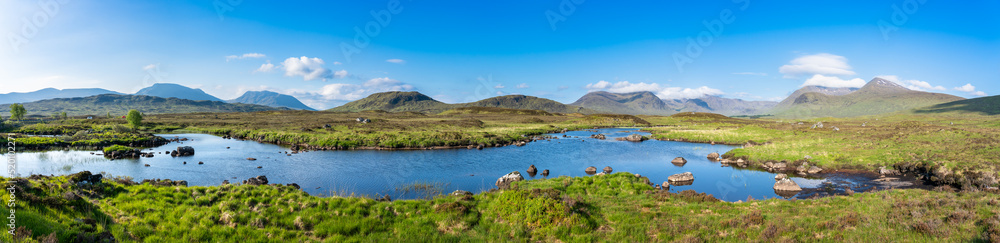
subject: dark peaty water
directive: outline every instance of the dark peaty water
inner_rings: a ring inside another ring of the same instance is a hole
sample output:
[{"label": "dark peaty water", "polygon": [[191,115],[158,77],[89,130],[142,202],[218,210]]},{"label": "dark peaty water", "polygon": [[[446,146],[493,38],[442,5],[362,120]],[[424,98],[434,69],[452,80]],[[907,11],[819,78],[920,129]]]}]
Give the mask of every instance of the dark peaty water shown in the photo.
[{"label": "dark peaty water", "polygon": [[[403,189],[415,183],[434,186],[437,191],[447,193],[457,189],[476,192],[492,189],[498,177],[513,171],[520,171],[526,179],[541,179],[540,171],[550,169],[549,179],[560,176],[590,176],[583,171],[590,165],[601,171],[605,166],[611,166],[615,172],[639,173],[657,184],[662,183],[672,174],[692,172],[695,178],[692,185],[670,187],[671,191],[693,190],[710,194],[722,200],[731,201],[780,197],[772,190],[775,173],[721,167],[720,163],[707,161],[706,155],[712,152],[725,153],[734,146],[651,140],[639,143],[620,141],[614,139],[632,134],[636,129],[600,129],[608,138],[604,140],[589,138],[591,131],[572,131],[565,134],[571,138],[562,138],[562,134],[550,134],[560,139],[533,142],[523,147],[511,146],[501,148],[385,151],[369,150],[335,151],[314,151],[285,156],[289,149],[281,146],[250,141],[231,140],[204,134],[163,134],[166,138],[185,137],[194,141],[175,142],[151,150],[155,152],[164,152],[180,146],[193,146],[197,154],[189,157],[172,157],[167,154],[156,154],[154,158],[131,159],[110,161],[87,151],[57,151],[16,153],[19,175],[40,174],[69,174],[81,171],[106,172],[114,176],[131,176],[137,181],[156,178],[188,181],[191,186],[220,185],[224,179],[236,184],[250,177],[265,175],[271,183],[296,183],[311,195],[390,195],[393,199],[422,198],[429,190],[411,191]],[[819,188],[826,180],[821,179],[792,178],[803,188]],[[685,157],[689,162],[681,167],[669,163],[676,157]],[[524,171],[531,165],[537,166],[539,174],[531,177]]]}]

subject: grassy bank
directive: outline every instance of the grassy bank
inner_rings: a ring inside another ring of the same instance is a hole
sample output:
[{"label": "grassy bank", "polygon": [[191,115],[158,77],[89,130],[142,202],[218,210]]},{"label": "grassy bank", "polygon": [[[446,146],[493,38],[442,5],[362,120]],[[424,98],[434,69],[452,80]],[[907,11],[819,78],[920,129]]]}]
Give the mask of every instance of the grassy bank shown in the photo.
[{"label": "grassy bank", "polygon": [[[167,143],[165,139],[124,125],[124,121],[118,121],[111,119],[90,120],[78,119],[69,119],[33,124],[16,124],[4,127],[0,132],[14,134],[13,139],[20,150],[36,150],[53,149],[69,147],[86,148],[99,148],[114,145],[121,145],[137,147],[150,147],[157,146]],[[0,142],[7,144],[9,136],[2,136]]]},{"label": "grassy bank", "polygon": [[[408,112],[393,113],[381,112],[342,113],[336,112],[281,111],[246,113],[167,114],[148,116],[149,123],[162,127],[174,127],[189,131],[200,132],[277,144],[298,145],[315,148],[343,149],[366,147],[395,148],[421,148],[439,146],[461,146],[482,144],[487,146],[504,145],[527,140],[529,136],[561,131],[565,129],[573,130],[596,127],[649,125],[644,121],[634,116],[580,115],[551,114],[546,112],[508,109],[476,109],[466,108],[437,115]],[[370,119],[367,123],[357,122],[357,118]]]},{"label": "grassy bank", "polygon": [[[244,186],[229,185],[206,187],[135,185],[126,180],[105,178],[99,183],[80,182],[72,176],[2,179],[17,187],[17,219],[19,236],[32,243],[54,238],[60,242],[98,242],[112,237],[118,241],[161,242],[183,241],[244,242],[349,242],[374,240],[385,241],[487,241],[491,240],[588,242],[595,241],[643,242],[684,241],[849,241],[1000,241],[1000,196],[983,192],[958,193],[945,191],[899,190],[865,193],[814,200],[785,201],[774,199],[736,203],[721,202],[710,197],[687,192],[676,194],[658,191],[645,184],[645,180],[625,172],[605,176],[543,179],[515,183],[515,189],[474,195],[442,195],[430,200],[378,201],[366,198],[315,197],[289,186]],[[10,235],[4,234],[0,239],[10,242]],[[5,192],[3,200],[11,199]]]}]

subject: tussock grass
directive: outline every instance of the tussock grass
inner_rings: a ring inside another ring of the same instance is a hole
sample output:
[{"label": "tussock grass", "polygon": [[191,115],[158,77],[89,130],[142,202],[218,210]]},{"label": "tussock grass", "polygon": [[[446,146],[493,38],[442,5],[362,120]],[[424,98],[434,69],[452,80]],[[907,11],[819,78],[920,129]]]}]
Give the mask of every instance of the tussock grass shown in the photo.
[{"label": "tussock grass", "polygon": [[[735,203],[721,202],[708,195],[687,191],[676,193],[658,191],[647,185],[645,178],[637,178],[626,171],[603,176],[565,177],[516,182],[511,190],[487,192],[472,196],[439,195],[431,199],[384,202],[355,197],[315,197],[288,186],[265,186],[229,185],[206,187],[153,186],[148,184],[121,183],[107,178],[98,184],[71,183],[70,176],[18,178],[0,178],[0,182],[18,186],[18,224],[25,243],[45,240],[98,242],[113,237],[118,241],[153,242],[349,242],[376,239],[387,241],[486,241],[494,240],[586,242],[603,240],[633,242],[700,241],[828,241],[851,242],[894,241],[981,241],[996,240],[1000,226],[1000,196],[983,192],[959,192],[912,190],[892,190],[808,200],[789,201],[774,199]],[[0,241],[13,241],[11,235],[3,234]]]}]

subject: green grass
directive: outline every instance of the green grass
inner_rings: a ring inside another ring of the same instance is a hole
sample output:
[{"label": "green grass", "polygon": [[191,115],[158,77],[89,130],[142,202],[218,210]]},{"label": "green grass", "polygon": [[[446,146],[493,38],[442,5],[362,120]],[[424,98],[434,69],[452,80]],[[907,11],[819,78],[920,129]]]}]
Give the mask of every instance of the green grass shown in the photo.
[{"label": "green grass", "polygon": [[102,150],[105,154],[109,154],[113,152],[127,152],[132,151],[135,149],[127,146],[117,145],[111,145],[113,146],[106,147]]},{"label": "green grass", "polygon": [[[643,117],[656,125],[663,126],[644,129],[653,133],[652,138],[708,143],[712,142],[737,145],[752,145],[734,149],[724,154],[725,158],[743,158],[758,166],[766,162],[786,161],[791,162],[807,161],[826,169],[854,169],[874,171],[881,167],[913,168],[938,182],[958,186],[996,186],[1000,177],[1000,162],[994,159],[1000,157],[1000,129],[995,118],[988,116],[969,115],[957,116],[935,115],[896,115],[848,118],[823,118],[803,120],[747,119],[738,119],[705,115],[678,115],[668,117]],[[823,122],[824,128],[811,128],[818,122]]]},{"label": "green grass", "polygon": [[[753,241],[825,241],[830,242],[915,241],[960,242],[1000,240],[1000,196],[983,192],[959,192],[912,190],[893,190],[809,200],[786,201],[774,199],[736,203],[721,202],[709,196],[688,191],[677,194],[657,191],[629,173],[619,172],[609,176],[565,177],[517,182],[511,190],[488,192],[472,196],[441,195],[429,200],[408,200],[381,202],[366,198],[344,197],[315,197],[288,186],[238,186],[186,187],[135,185],[125,180],[106,178],[99,184],[76,183],[72,176],[1,179],[18,187],[17,221],[22,233],[30,232],[27,242],[36,242],[50,236],[61,242],[77,240],[95,241],[112,236],[119,241],[153,242],[300,242],[415,241],[544,241],[585,242],[600,241],[633,242],[702,241],[712,242]],[[11,235],[3,234],[0,240],[11,242]]]}]

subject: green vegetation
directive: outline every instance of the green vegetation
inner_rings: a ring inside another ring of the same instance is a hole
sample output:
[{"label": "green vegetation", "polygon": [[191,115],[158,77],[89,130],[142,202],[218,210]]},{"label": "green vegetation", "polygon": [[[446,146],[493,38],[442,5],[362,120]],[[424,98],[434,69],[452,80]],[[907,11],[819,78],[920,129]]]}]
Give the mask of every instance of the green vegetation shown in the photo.
[{"label": "green vegetation", "polygon": [[[677,194],[656,190],[646,184],[645,179],[623,172],[610,175],[571,178],[565,177],[516,182],[513,189],[472,195],[441,195],[429,200],[407,200],[386,202],[354,197],[315,197],[289,186],[243,186],[230,185],[203,187],[136,185],[126,178],[105,178],[95,185],[85,181],[94,178],[87,173],[58,177],[5,178],[1,180],[18,188],[17,237],[21,242],[68,241],[98,242],[112,237],[118,241],[158,242],[299,242],[412,241],[547,241],[580,242],[603,241],[631,242],[704,241],[823,241],[846,242],[910,241],[962,242],[1000,240],[1000,195],[983,192],[961,192],[913,190],[893,190],[809,200],[789,201],[774,199],[736,203],[721,202],[709,196],[688,191]],[[2,234],[0,241],[13,242],[12,235]]]},{"label": "green vegetation", "polygon": [[[111,145],[126,145],[136,147],[151,147],[161,145],[167,142],[164,138],[141,132],[137,129],[125,126],[121,120],[94,119],[67,119],[53,121],[49,123],[25,124],[18,124],[14,126],[0,127],[0,132],[15,133],[14,137],[20,149],[35,150],[41,150],[53,148],[76,147],[87,149],[95,148],[99,149]],[[0,137],[0,142],[7,142],[7,136]],[[49,135],[44,137],[35,135]]]},{"label": "green vegetation", "polygon": [[111,145],[113,146],[106,147],[102,150],[105,154],[109,154],[113,152],[127,152],[132,151],[135,149],[127,146],[117,145]]},{"label": "green vegetation", "polygon": [[22,104],[11,104],[9,107],[9,112],[11,115],[11,119],[15,120],[19,120],[23,119],[24,115],[27,113],[26,110]]},{"label": "green vegetation", "polygon": [[991,96],[987,97],[983,97],[940,104],[914,110],[913,113],[920,114],[935,114],[939,113],[956,114],[998,115],[1000,115],[1000,96]]},{"label": "green vegetation", "polygon": [[[524,135],[536,135],[568,129],[573,130],[598,126],[632,126],[642,123],[641,119],[633,116],[629,119],[591,121],[579,115],[555,115],[545,112],[490,108],[460,109],[460,111],[476,111],[475,114],[451,112],[438,115],[429,115],[412,112],[391,113],[384,112],[341,113],[337,112],[279,111],[248,113],[234,113],[214,114],[210,113],[149,115],[145,127],[168,127],[181,128],[177,131],[193,131],[253,140],[263,142],[319,148],[338,149],[375,147],[390,148],[422,148],[438,146],[462,146],[483,144],[489,146],[509,144],[513,142],[528,140]],[[368,123],[357,122],[358,117],[370,119]],[[509,112],[527,113],[535,115],[510,115]]]},{"label": "green vegetation", "polygon": [[[132,109],[142,110],[146,114],[177,113],[204,112],[246,112],[276,110],[287,109],[256,105],[241,104],[237,103],[233,104],[217,101],[210,101],[204,100],[196,101],[174,98],[165,98],[150,96],[105,94],[93,96],[76,98],[60,98],[24,103],[23,107],[31,110],[32,114],[49,114],[65,112],[70,116],[96,116],[102,114],[116,114],[123,115]],[[0,107],[0,114],[9,113],[10,109]]]},{"label": "green vegetation", "polygon": [[142,114],[137,110],[133,109],[128,112],[126,119],[131,126],[134,127],[139,127],[142,123],[142,118],[143,120]]}]

